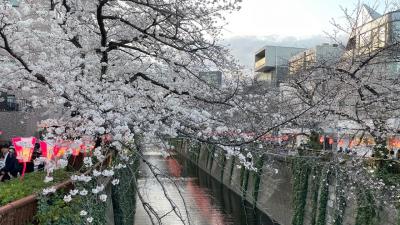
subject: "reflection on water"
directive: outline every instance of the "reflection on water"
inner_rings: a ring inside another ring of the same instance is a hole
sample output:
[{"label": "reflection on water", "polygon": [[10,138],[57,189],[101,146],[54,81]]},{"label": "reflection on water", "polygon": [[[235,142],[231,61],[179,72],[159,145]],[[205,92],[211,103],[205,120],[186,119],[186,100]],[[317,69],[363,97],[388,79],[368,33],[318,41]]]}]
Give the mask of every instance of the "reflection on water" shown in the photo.
[{"label": "reflection on water", "polygon": [[[139,190],[146,202],[152,206],[159,216],[162,224],[169,225],[179,225],[183,224],[200,225],[275,225],[265,214],[253,209],[252,205],[242,201],[240,197],[228,189],[189,161],[177,156],[172,156],[165,158],[163,156],[152,153],[145,156],[148,161],[157,167],[159,182],[152,174],[149,168],[143,163],[140,169],[140,177],[138,181]],[[135,220],[135,225],[145,225],[152,224],[149,217],[140,201],[138,199]],[[174,212],[173,208],[164,194],[164,191],[170,199],[173,200],[177,207]],[[164,189],[160,186],[159,181],[163,183]],[[182,220],[177,215],[181,215]],[[186,209],[189,215],[188,219]],[[157,219],[153,217],[158,224]]]}]

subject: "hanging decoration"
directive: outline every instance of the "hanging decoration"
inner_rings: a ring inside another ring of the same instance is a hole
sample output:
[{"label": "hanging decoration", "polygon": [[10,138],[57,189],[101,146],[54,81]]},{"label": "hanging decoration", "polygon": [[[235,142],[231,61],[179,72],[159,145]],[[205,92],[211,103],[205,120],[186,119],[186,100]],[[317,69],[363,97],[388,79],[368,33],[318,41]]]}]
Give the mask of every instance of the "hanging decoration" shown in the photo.
[{"label": "hanging decoration", "polygon": [[330,137],[328,141],[328,142],[331,146],[334,142],[333,138]]},{"label": "hanging decoration", "polygon": [[73,142],[72,143],[70,146],[71,150],[71,154],[75,157],[78,156],[81,151],[81,145],[82,145],[80,141],[77,140]]},{"label": "hanging decoration", "polygon": [[324,138],[324,136],[320,136],[319,142],[322,144],[323,143],[324,143],[325,136]]},{"label": "hanging decoration", "polygon": [[23,178],[25,173],[26,167],[26,163],[31,161],[32,155],[36,141],[36,137],[26,137],[28,138],[20,137],[11,138],[16,152],[16,157],[19,163],[23,163],[23,168],[21,176],[21,178]]},{"label": "hanging decoration", "polygon": [[40,146],[42,154],[42,156],[49,160],[53,160],[56,153],[54,152],[57,151],[57,147],[52,141],[48,140],[49,141],[40,141]]},{"label": "hanging decoration", "polygon": [[60,158],[66,153],[70,146],[70,141],[66,140],[62,140],[58,141],[57,145],[57,149],[55,153],[55,156],[58,158]]}]

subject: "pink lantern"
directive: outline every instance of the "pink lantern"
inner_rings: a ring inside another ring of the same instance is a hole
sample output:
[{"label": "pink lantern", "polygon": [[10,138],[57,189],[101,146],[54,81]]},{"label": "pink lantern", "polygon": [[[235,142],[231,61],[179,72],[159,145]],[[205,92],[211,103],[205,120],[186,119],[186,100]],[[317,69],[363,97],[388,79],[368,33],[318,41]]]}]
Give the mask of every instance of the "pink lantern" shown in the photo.
[{"label": "pink lantern", "polygon": [[57,144],[57,148],[55,152],[55,156],[59,158],[61,158],[66,152],[70,146],[70,142],[68,141],[63,140],[61,141]]},{"label": "pink lantern", "polygon": [[94,145],[90,143],[86,143],[86,144],[81,145],[81,149],[83,152],[85,157],[88,152],[90,156],[91,154],[92,156],[92,150],[94,149]]},{"label": "pink lantern", "polygon": [[324,143],[325,136],[324,138],[324,136],[320,136],[319,142],[322,144],[323,143]]},{"label": "pink lantern", "polygon": [[328,144],[329,143],[331,146],[334,142],[333,138],[329,138]]},{"label": "pink lantern", "polygon": [[92,152],[93,148],[94,150],[94,144],[92,139],[88,137],[84,137],[82,140],[82,142],[81,149],[84,154],[85,158],[86,156],[86,155],[88,152],[91,156]]},{"label": "pink lantern", "polygon": [[74,157],[78,156],[81,150],[81,145],[78,141],[74,141],[70,146],[71,150],[72,150],[72,154]]},{"label": "pink lantern", "polygon": [[341,138],[338,142],[338,146],[341,147],[345,146],[344,145],[344,140],[342,139]]},{"label": "pink lantern", "polygon": [[16,157],[20,163],[23,163],[23,169],[21,177],[22,176],[23,178],[26,168],[26,163],[31,161],[32,155],[36,141],[36,137],[27,137],[29,138],[15,137],[17,138],[12,138],[12,142],[14,146],[16,153]]},{"label": "pink lantern", "polygon": [[50,160],[52,160],[54,158],[57,147],[49,141],[40,141],[40,146],[42,154],[42,156]]}]

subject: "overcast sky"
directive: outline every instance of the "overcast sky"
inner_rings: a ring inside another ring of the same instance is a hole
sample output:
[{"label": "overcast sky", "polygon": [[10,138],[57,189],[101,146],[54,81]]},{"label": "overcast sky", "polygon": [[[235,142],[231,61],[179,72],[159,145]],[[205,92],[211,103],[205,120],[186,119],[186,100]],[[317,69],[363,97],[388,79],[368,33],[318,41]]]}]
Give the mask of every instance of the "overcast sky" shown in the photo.
[{"label": "overcast sky", "polygon": [[[270,35],[289,36],[304,37],[321,34],[325,31],[330,30],[330,23],[331,18],[338,18],[343,16],[340,6],[353,9],[359,0],[244,0],[241,4],[242,8],[239,12],[235,12],[227,17],[228,25],[224,34],[226,37],[237,36],[266,36]],[[368,3],[374,0],[369,0]]]},{"label": "overcast sky", "polygon": [[[329,24],[333,17],[337,21],[343,19],[343,13],[341,6],[350,10],[354,9],[358,3],[358,0],[243,0],[241,10],[232,14],[227,16],[227,20],[228,24],[225,28],[224,34],[225,44],[229,45],[233,55],[238,59],[240,63],[248,68],[253,68],[254,58],[253,53],[261,48],[265,45],[277,45],[310,48],[325,42],[331,42],[323,32],[331,33],[335,29]],[[382,4],[383,0],[363,0],[363,2],[375,8],[377,2]]]}]

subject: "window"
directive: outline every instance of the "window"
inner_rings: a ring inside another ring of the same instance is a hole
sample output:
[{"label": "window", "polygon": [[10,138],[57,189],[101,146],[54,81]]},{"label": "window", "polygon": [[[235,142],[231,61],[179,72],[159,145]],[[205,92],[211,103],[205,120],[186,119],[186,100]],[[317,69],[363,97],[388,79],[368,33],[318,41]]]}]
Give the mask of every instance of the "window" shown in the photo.
[{"label": "window", "polygon": [[376,50],[385,46],[386,40],[386,25],[382,25],[372,30],[372,50]]},{"label": "window", "polygon": [[369,47],[371,43],[372,39],[371,41],[371,31],[368,31],[362,34],[360,34],[360,46],[359,46],[360,48]]},{"label": "window", "polygon": [[8,104],[16,103],[15,102],[16,100],[14,95],[7,95],[7,100],[6,100]]},{"label": "window", "polygon": [[346,45],[346,50],[351,50],[355,48],[356,44],[356,39],[355,37],[351,37],[348,42],[347,47]]},{"label": "window", "polygon": [[6,103],[8,108],[8,110],[17,110],[17,107],[15,95],[7,95],[6,99]]},{"label": "window", "polygon": [[380,47],[384,47],[386,42],[386,25],[382,25],[384,26],[379,27],[378,36],[378,43],[379,41],[378,46]]},{"label": "window", "polygon": [[392,38],[391,38],[394,44],[395,43],[396,43],[400,41],[400,21],[395,21],[391,23],[392,27],[391,25],[392,33]]}]

